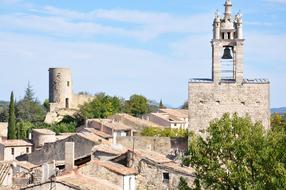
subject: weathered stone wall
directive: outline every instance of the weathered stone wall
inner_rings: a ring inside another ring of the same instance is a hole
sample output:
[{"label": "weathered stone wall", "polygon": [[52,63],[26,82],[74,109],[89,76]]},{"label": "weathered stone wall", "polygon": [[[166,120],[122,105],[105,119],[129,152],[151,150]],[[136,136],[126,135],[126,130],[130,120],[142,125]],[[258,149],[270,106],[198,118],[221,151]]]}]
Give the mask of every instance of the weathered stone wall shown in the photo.
[{"label": "weathered stone wall", "polygon": [[2,137],[7,138],[8,126],[8,122],[0,122],[0,137],[2,138],[4,138]]},{"label": "weathered stone wall", "polygon": [[[54,109],[61,108],[71,107],[72,97],[73,99],[72,88],[72,79],[71,70],[67,68],[50,68],[49,71],[49,102],[54,104],[50,105],[50,110],[53,111]],[[67,107],[66,103],[67,99],[69,104]]]},{"label": "weathered stone wall", "polygon": [[117,137],[117,143],[122,145],[127,148],[132,149],[133,149],[133,141],[134,143],[134,148],[136,149],[151,150],[166,155],[168,155],[176,150],[181,151],[179,152],[184,152],[187,150],[188,144],[188,138],[179,138],[159,137],[155,137],[131,136],[127,136],[125,137]]},{"label": "weathered stone wall", "polygon": [[80,106],[84,104],[93,100],[94,98],[94,96],[79,94],[73,94],[72,102],[71,104],[71,108],[75,109],[79,109]]},{"label": "weathered stone wall", "polygon": [[91,153],[91,149],[96,145],[96,143],[82,138],[77,135],[73,135],[65,139],[51,143],[46,143],[42,149],[34,152],[30,154],[22,156],[17,158],[19,160],[26,160],[34,164],[39,165],[44,163],[53,161],[54,160],[59,161],[65,160],[65,142],[74,142],[75,144],[75,159],[81,158],[90,154]]},{"label": "weathered stone wall", "polygon": [[44,146],[45,143],[54,142],[56,141],[56,137],[55,134],[43,134],[33,131],[32,134],[32,141],[34,145],[35,149],[36,148]]},{"label": "weathered stone wall", "polygon": [[204,131],[208,127],[210,122],[217,118],[219,118],[225,113],[238,113],[238,115],[243,116],[247,114],[255,121],[261,121],[265,128],[269,128],[270,124],[270,108],[269,101],[270,95],[269,90],[270,86],[269,83],[261,84],[257,84],[245,83],[241,84],[233,83],[222,83],[218,84],[210,82],[211,83],[195,83],[189,82],[189,129],[197,133]]},{"label": "weathered stone wall", "polygon": [[111,172],[111,171],[101,166],[99,166],[95,163],[93,162],[91,162],[89,163],[83,167],[79,168],[79,170],[78,170],[82,175],[91,177],[95,177],[101,179],[106,180],[120,187],[123,187],[123,175],[116,174],[115,172]]},{"label": "weathered stone wall", "polygon": [[[136,189],[140,190],[144,190],[148,189],[149,190],[166,189],[173,190],[177,189],[180,179],[180,177],[184,177],[188,182],[190,187],[193,183],[194,179],[195,178],[191,176],[187,176],[176,173],[169,170],[168,171],[143,162],[141,162],[140,165],[140,172],[136,177]],[[163,181],[163,173],[168,173],[169,175],[169,181]]]}]

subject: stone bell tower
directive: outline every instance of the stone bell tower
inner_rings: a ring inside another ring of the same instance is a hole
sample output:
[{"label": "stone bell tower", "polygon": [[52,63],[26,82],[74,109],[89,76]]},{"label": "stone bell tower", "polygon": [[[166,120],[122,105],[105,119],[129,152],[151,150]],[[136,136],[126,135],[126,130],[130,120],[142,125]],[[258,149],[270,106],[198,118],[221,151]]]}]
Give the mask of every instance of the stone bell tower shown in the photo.
[{"label": "stone bell tower", "polygon": [[270,92],[269,93],[270,85],[268,79],[245,79],[243,73],[244,44],[243,31],[243,23],[241,14],[239,13],[235,16],[232,15],[232,5],[231,0],[226,0],[224,15],[220,16],[217,10],[213,24],[213,38],[211,42],[212,50],[212,76],[210,79],[194,78],[189,81],[189,130],[196,132],[194,133],[204,134],[209,125],[210,122],[217,118],[219,118],[225,113],[237,113],[241,116],[249,115],[253,121],[260,121],[267,129],[270,125],[270,106],[269,102]]},{"label": "stone bell tower", "polygon": [[240,84],[243,82],[243,56],[244,42],[242,28],[242,18],[240,14],[237,14],[233,19],[231,12],[232,4],[230,0],[225,1],[225,13],[222,19],[217,11],[213,25],[212,55],[212,77],[213,81],[217,83],[223,80],[232,80]]}]

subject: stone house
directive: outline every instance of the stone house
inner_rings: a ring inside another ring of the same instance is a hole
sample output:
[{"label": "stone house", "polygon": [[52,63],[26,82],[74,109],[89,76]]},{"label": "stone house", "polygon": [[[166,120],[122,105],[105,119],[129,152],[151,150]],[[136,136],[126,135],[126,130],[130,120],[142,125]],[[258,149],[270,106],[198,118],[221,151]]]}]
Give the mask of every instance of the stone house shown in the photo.
[{"label": "stone house", "polygon": [[109,143],[106,140],[94,134],[88,132],[84,132],[82,133],[78,133],[74,135],[68,136],[66,138],[59,140],[55,142],[45,143],[41,150],[35,150],[35,151],[29,154],[23,155],[17,158],[17,160],[23,161],[27,161],[37,165],[41,165],[48,162],[52,162],[54,159],[57,163],[57,165],[61,165],[62,162],[64,166],[65,148],[65,142],[74,142],[75,144],[75,156],[74,154],[75,160],[86,162],[85,161],[85,159],[90,160],[91,152],[92,148],[96,145],[100,144],[101,143]]},{"label": "stone house", "polygon": [[49,143],[57,141],[56,140],[56,133],[50,130],[46,129],[33,129],[32,132],[32,141],[34,145],[34,148],[37,149],[38,149],[44,146],[45,143]]},{"label": "stone house", "polygon": [[183,109],[183,111],[172,109],[160,109],[159,112],[156,113],[152,113],[144,115],[143,118],[144,119],[151,122],[155,123],[155,124],[169,128],[176,129],[187,129],[188,127],[188,116],[183,112],[185,112]]},{"label": "stone house", "polygon": [[110,161],[106,161],[94,160],[81,167],[77,171],[82,175],[99,179],[107,181],[112,184],[118,187],[118,189],[127,190],[135,190],[135,175],[137,174],[137,170],[133,168],[129,168],[119,164]]},{"label": "stone house", "polygon": [[31,153],[33,144],[28,141],[24,140],[4,140],[0,142],[0,160],[4,161],[15,160],[16,158],[17,157],[24,154]]},{"label": "stone house", "polygon": [[106,140],[111,143],[113,142],[113,136],[102,131],[98,130],[97,129],[83,126],[82,128],[77,129],[77,132],[81,133],[85,132],[92,133]]},{"label": "stone house", "polygon": [[101,131],[107,134],[112,135],[113,138],[124,136],[133,136],[133,131],[132,127],[126,125],[120,122],[115,122],[115,120],[109,119],[89,119],[87,120],[86,121],[86,127],[91,128],[93,128],[99,131]]},{"label": "stone house", "polygon": [[138,171],[135,178],[136,182],[136,189],[140,190],[151,189],[153,190],[158,189],[174,190],[177,189],[179,183],[180,177],[185,178],[188,182],[190,187],[192,186],[195,178],[194,172],[191,168],[183,167],[178,163],[167,158],[163,155],[153,151],[141,150],[137,149],[134,151],[130,150],[123,154],[111,160],[112,161],[123,165],[127,167],[134,168]]},{"label": "stone house", "polygon": [[137,135],[146,128],[150,127],[154,128],[152,127],[160,128],[164,128],[164,127],[150,121],[148,121],[144,119],[139,118],[131,116],[131,115],[124,113],[120,113],[109,117],[109,119],[111,119],[115,121],[116,122],[120,122],[124,124],[133,128],[133,135]]}]

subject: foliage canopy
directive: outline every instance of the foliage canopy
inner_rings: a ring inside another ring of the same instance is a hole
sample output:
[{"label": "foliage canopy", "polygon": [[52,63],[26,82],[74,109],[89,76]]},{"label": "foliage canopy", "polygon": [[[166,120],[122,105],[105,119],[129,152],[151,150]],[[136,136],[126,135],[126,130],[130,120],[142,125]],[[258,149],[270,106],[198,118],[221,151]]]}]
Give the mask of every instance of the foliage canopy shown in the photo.
[{"label": "foliage canopy", "polygon": [[184,164],[192,166],[196,171],[197,176],[195,181],[197,189],[283,189],[286,185],[286,157],[285,153],[286,149],[286,135],[285,127],[281,126],[273,127],[270,131],[266,132],[260,123],[252,123],[250,117],[239,117],[235,114],[232,116],[225,114],[222,118],[218,119],[211,123],[207,131],[209,136],[203,138],[195,135],[191,138],[188,155],[183,161]]}]

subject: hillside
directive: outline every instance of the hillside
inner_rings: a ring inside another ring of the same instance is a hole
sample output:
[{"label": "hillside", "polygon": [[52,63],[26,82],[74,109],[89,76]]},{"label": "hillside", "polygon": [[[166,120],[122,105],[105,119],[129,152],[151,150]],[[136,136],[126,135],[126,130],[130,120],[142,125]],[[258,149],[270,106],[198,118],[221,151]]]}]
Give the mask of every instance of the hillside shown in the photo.
[{"label": "hillside", "polygon": [[273,113],[285,113],[286,111],[286,107],[282,107],[280,108],[272,108],[271,111]]}]

